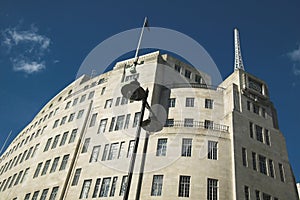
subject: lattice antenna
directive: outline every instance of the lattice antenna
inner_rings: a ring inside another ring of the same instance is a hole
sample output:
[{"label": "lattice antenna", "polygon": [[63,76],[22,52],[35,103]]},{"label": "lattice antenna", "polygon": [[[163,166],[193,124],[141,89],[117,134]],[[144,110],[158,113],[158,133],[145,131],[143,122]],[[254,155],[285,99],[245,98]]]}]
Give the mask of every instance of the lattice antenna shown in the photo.
[{"label": "lattice antenna", "polygon": [[234,41],[235,51],[235,55],[234,68],[235,70],[240,69],[244,70],[244,68],[241,52],[240,41],[239,36],[239,32],[237,28],[235,28],[234,31]]}]

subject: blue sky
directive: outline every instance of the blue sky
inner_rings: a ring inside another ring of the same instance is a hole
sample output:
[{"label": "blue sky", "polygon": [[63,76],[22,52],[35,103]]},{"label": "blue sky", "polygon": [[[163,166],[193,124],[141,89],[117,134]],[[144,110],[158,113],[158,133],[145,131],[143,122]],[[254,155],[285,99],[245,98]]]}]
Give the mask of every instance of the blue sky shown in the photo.
[{"label": "blue sky", "polygon": [[77,71],[87,54],[98,44],[109,37],[120,32],[130,29],[140,27],[145,16],[149,17],[150,26],[163,27],[179,31],[193,38],[203,46],[214,60],[224,79],[233,71],[233,29],[238,26],[240,33],[245,70],[267,82],[272,100],[278,112],[280,129],[285,136],[291,164],[298,182],[300,181],[300,166],[298,144],[300,140],[299,128],[300,110],[300,25],[300,1],[292,0],[287,2],[281,1],[228,1],[224,2],[191,0],[191,1],[168,0],[136,1],[54,1],[27,1],[1,0],[0,5],[0,112],[0,147],[2,146],[8,133],[12,130],[13,134],[9,141],[30,121],[46,102],[52,98],[55,94],[75,79]]}]

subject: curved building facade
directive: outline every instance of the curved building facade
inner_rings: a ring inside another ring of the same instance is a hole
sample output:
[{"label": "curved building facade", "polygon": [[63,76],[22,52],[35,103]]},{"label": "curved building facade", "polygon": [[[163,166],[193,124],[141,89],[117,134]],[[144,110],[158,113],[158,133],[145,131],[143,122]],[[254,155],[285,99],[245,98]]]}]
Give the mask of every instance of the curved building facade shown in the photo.
[{"label": "curved building facade", "polygon": [[[156,120],[164,123],[163,129],[154,133],[141,129],[141,133],[129,193],[129,199],[134,199],[138,196],[142,199],[199,199],[216,200],[267,199],[296,200],[298,196],[294,177],[289,161],[283,134],[279,130],[276,111],[270,99],[266,82],[238,68],[217,87],[211,86],[211,81],[208,75],[168,55],[161,55],[158,51],[140,57],[136,70],[132,70],[133,58],[117,63],[112,70],[95,77],[82,76],[66,87],[47,103],[29,124],[17,136],[2,155],[0,161],[0,200],[17,199],[33,200],[76,199],[123,199],[127,186],[129,165],[134,152],[135,138],[141,116],[141,101],[132,101],[122,96],[120,88],[136,79],[144,89],[149,88],[148,102],[151,106],[152,114],[147,108],[142,121],[146,121],[149,115],[153,123],[153,113],[157,115]],[[147,150],[144,149],[146,134],[149,134]]]}]

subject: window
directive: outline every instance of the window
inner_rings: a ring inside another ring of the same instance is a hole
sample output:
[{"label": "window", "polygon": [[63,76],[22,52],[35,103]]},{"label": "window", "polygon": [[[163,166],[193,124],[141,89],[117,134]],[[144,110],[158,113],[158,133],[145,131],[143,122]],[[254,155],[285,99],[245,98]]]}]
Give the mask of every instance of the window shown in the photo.
[{"label": "window", "polygon": [[[8,187],[9,188],[11,188],[13,184],[13,182],[14,182],[17,175],[17,174],[16,172],[13,176],[13,178],[12,178],[10,183]],[[0,183],[1,183],[1,182],[0,181]]]},{"label": "window", "polygon": [[264,108],[262,108],[262,115],[265,119],[266,117],[266,109]]},{"label": "window", "polygon": [[131,140],[129,143],[129,145],[127,153],[127,159],[129,156],[130,158],[132,154],[134,149],[135,144],[135,140]]},{"label": "window", "polygon": [[[39,143],[37,144],[36,145],[32,154],[31,157],[34,157],[36,153],[39,148],[40,144]],[[15,166],[17,162],[18,162],[19,156],[15,164]]]},{"label": "window", "polygon": [[213,100],[211,99],[205,99],[205,108],[212,109],[213,107]]},{"label": "window", "polygon": [[60,146],[64,145],[66,141],[68,136],[68,132],[64,132],[66,133],[63,133],[62,140],[61,138]]},{"label": "window", "polygon": [[65,124],[67,117],[68,116],[64,116],[61,121],[60,125],[61,125]]},{"label": "window", "polygon": [[196,74],[195,77],[195,82],[200,84],[202,81],[202,77],[201,76]]},{"label": "window", "polygon": [[255,125],[256,129],[256,139],[261,142],[263,142],[263,138],[262,127],[261,127],[257,125]]},{"label": "window", "polygon": [[90,141],[90,138],[86,138],[84,142],[83,147],[81,153],[86,153],[87,152]]},{"label": "window", "polygon": [[166,125],[164,126],[169,127],[174,127],[174,119],[167,119],[166,121]]},{"label": "window", "polygon": [[71,103],[71,101],[70,101],[68,102],[67,103],[65,109],[68,109],[70,107]]},{"label": "window", "polygon": [[70,122],[74,120],[75,114],[76,113],[71,113],[69,117],[68,122]]},{"label": "window", "polygon": [[47,152],[49,148],[52,140],[52,138],[49,138],[47,141],[46,145],[44,149],[44,153],[46,150]]},{"label": "window", "polygon": [[60,171],[65,169],[69,158],[69,154],[65,155],[64,154],[63,159],[61,165],[59,169]]},{"label": "window", "polygon": [[37,200],[37,199],[39,192],[40,191],[35,191],[33,195],[31,200]]},{"label": "window", "polygon": [[252,152],[252,160],[253,170],[257,171],[255,170],[257,170],[257,166],[256,159],[257,161],[256,154],[255,152]]},{"label": "window", "polygon": [[205,120],[204,123],[204,128],[207,129],[213,129],[213,121],[209,120]]},{"label": "window", "polygon": [[104,108],[110,108],[112,105],[113,99],[110,99],[106,100],[106,102]]},{"label": "window", "polygon": [[131,114],[127,114],[126,117],[124,127],[124,129],[127,129],[129,126],[130,118]]},{"label": "window", "polygon": [[30,198],[31,193],[27,193],[25,196],[24,200],[29,200]]},{"label": "window", "polygon": [[139,112],[135,113],[133,124],[133,127],[136,127],[138,124],[140,120],[140,116],[141,114],[142,113]]},{"label": "window", "polygon": [[45,163],[44,167],[42,171],[41,175],[45,175],[46,174],[49,167],[50,163],[51,160],[47,160]]},{"label": "window", "polygon": [[69,143],[70,143],[74,142],[76,137],[77,131],[77,129],[73,129],[71,133],[70,140],[69,138]]},{"label": "window", "polygon": [[249,187],[248,186],[244,186],[244,188],[245,200],[250,200],[250,196]]},{"label": "window", "polygon": [[114,196],[116,188],[116,185],[118,177],[113,177],[112,186],[111,185],[110,195],[108,196]]},{"label": "window", "polygon": [[280,163],[278,164],[279,168],[280,180],[283,182],[285,182],[285,178],[283,165]]},{"label": "window", "polygon": [[97,117],[97,113],[94,113],[92,116],[89,126],[89,127],[93,127],[95,124]]},{"label": "window", "polygon": [[100,160],[105,161],[106,160],[108,152],[109,144],[106,144],[104,148],[103,155],[102,154],[102,159]]},{"label": "window", "polygon": [[270,146],[270,139],[269,130],[265,129],[265,141],[268,146]]},{"label": "window", "polygon": [[97,178],[96,181],[94,188],[94,189],[93,193],[92,198],[97,198],[98,193],[100,188],[101,178]]},{"label": "window", "polygon": [[117,97],[115,104],[115,106],[118,106],[120,102],[120,100],[122,98],[118,97]]},{"label": "window", "polygon": [[167,146],[167,138],[161,138],[163,139],[158,139],[157,145],[156,156],[166,156]]},{"label": "window", "polygon": [[178,195],[180,197],[189,197],[190,183],[190,176],[180,176],[179,182],[179,186]]},{"label": "window", "polygon": [[81,171],[83,169],[79,168],[77,169],[76,169],[73,180],[72,181],[71,187],[72,186],[73,186],[77,185],[80,177]]},{"label": "window", "polygon": [[106,126],[108,119],[102,119],[100,122],[99,128],[98,131],[98,135],[100,133],[104,133],[106,128]]},{"label": "window", "polygon": [[253,138],[253,124],[254,123],[250,122],[249,123],[250,137],[251,138]]},{"label": "window", "polygon": [[103,178],[103,180],[101,186],[100,193],[99,197],[107,197],[108,195],[109,190],[110,186],[111,179],[110,177],[108,178]]},{"label": "window", "polygon": [[[14,184],[15,185],[17,185],[18,184],[21,177],[22,177],[23,171],[24,170],[20,171]],[[0,189],[1,191],[1,187]]]},{"label": "window", "polygon": [[[30,148],[26,157],[25,160],[28,160],[30,156],[33,149],[33,147],[30,147]],[[10,168],[11,168],[11,167],[10,166]]]},{"label": "window", "polygon": [[186,107],[194,107],[194,98],[186,98]]},{"label": "window", "polygon": [[58,192],[59,187],[57,186],[58,187],[54,187],[52,190],[49,200],[55,200]]},{"label": "window", "polygon": [[274,167],[273,160],[269,159],[269,174],[273,179],[274,177]]},{"label": "window", "polygon": [[259,166],[260,172],[267,175],[267,174],[266,159],[267,158],[261,155],[259,155]]},{"label": "window", "polygon": [[43,190],[41,195],[40,200],[46,200],[46,199],[49,189],[48,188]]},{"label": "window", "polygon": [[256,200],[261,200],[260,195],[260,191],[256,190],[255,191]]},{"label": "window", "polygon": [[259,106],[257,104],[253,104],[253,112],[257,114],[259,114]]},{"label": "window", "polygon": [[98,158],[100,150],[100,145],[98,146],[94,146],[92,152],[89,162],[97,162],[98,160]]},{"label": "window", "polygon": [[40,171],[42,166],[42,162],[38,164],[33,177],[34,178],[38,177]]},{"label": "window", "polygon": [[109,153],[108,158],[108,160],[113,160],[117,158],[118,153],[118,149],[119,143],[115,143],[111,144]]},{"label": "window", "polygon": [[89,99],[93,98],[94,96],[95,91],[93,91],[89,93],[88,98]]},{"label": "window", "polygon": [[21,181],[20,179],[20,183],[23,183],[25,181],[28,174],[28,172],[30,168],[26,168],[26,169],[23,175]]},{"label": "window", "polygon": [[120,115],[122,116],[118,116],[117,119],[115,129],[115,131],[120,130],[123,128],[124,118],[125,120],[125,115]]},{"label": "window", "polygon": [[73,102],[72,106],[75,106],[77,104],[78,100],[78,98],[75,98]]},{"label": "window", "polygon": [[52,149],[56,148],[57,145],[59,140],[60,135],[56,135],[52,144],[51,150]]},{"label": "window", "polygon": [[193,127],[193,119],[191,118],[185,118],[184,121],[184,127]]},{"label": "window", "polygon": [[251,102],[249,101],[247,101],[247,110],[249,110],[250,112],[251,108]]},{"label": "window", "polygon": [[169,98],[168,101],[168,106],[171,107],[175,107],[176,102],[176,98]]},{"label": "window", "polygon": [[56,157],[53,162],[52,165],[51,170],[50,168],[50,173],[51,173],[55,172],[59,161],[60,157]]},{"label": "window", "polygon": [[162,194],[163,179],[163,175],[155,175],[153,176],[152,187],[151,192],[151,196],[161,196]]},{"label": "window", "polygon": [[218,198],[218,181],[219,180],[215,179],[208,178],[207,181],[207,200],[217,200]]},{"label": "window", "polygon": [[80,103],[81,103],[85,100],[86,96],[86,94],[85,94],[81,96]]},{"label": "window", "polygon": [[246,166],[247,168],[247,152],[246,148],[242,148],[242,160],[243,166]]},{"label": "window", "polygon": [[101,95],[103,95],[106,89],[106,87],[103,87],[101,91]]},{"label": "window", "polygon": [[183,138],[182,141],[182,150],[181,155],[185,157],[191,157],[192,141],[192,139]]},{"label": "window", "polygon": [[125,142],[122,142],[121,141],[119,150],[118,155],[118,159],[125,158]]},{"label": "window", "polygon": [[127,187],[127,182],[128,176],[126,175],[127,176],[123,176],[122,179],[121,185],[120,189],[119,196],[123,196]]},{"label": "window", "polygon": [[57,119],[54,123],[53,128],[56,128],[57,127],[59,123],[59,119]]},{"label": "window", "polygon": [[112,117],[111,122],[109,129],[109,132],[113,131],[115,122],[115,117]]},{"label": "window", "polygon": [[122,97],[121,100],[121,105],[127,104],[128,103],[128,99],[126,97]]},{"label": "window", "polygon": [[186,69],[185,72],[185,77],[190,78],[191,76],[191,71],[190,71]]},{"label": "window", "polygon": [[84,110],[85,109],[83,109],[79,111],[77,115],[77,119],[79,119],[83,116]]},{"label": "window", "polygon": [[219,142],[212,141],[208,141],[208,159],[217,160],[218,146],[217,147],[218,143]]},{"label": "window", "polygon": [[180,73],[181,69],[181,66],[180,66],[176,64],[175,65],[175,70]]},{"label": "window", "polygon": [[263,200],[271,200],[271,196],[269,194],[263,193]]}]

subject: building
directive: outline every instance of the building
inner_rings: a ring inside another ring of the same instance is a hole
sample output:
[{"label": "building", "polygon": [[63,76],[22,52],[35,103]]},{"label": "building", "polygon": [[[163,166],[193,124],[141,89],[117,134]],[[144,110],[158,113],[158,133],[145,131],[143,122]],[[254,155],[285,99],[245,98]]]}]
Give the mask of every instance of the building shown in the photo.
[{"label": "building", "polygon": [[[300,183],[297,183],[298,196],[299,194],[300,196]],[[300,198],[299,197],[299,199],[300,199]]]},{"label": "building", "polygon": [[[134,71],[134,59],[118,62],[112,70],[93,78],[83,75],[65,88],[49,101],[26,127],[17,136],[2,155],[0,161],[0,200],[17,199],[41,199],[123,199],[127,183],[129,166],[134,149],[134,141],[141,114],[141,101],[131,101],[121,95],[121,88],[135,79],[139,81],[142,87],[150,89],[148,100],[158,121],[164,123],[163,129],[155,133],[150,133],[147,154],[142,153],[146,132],[142,129],[134,171],[130,186],[129,199],[135,199],[136,194],[140,194],[140,199],[180,199],[235,200],[247,199],[276,200],[294,200],[299,199],[292,170],[288,158],[284,137],[278,126],[276,110],[270,99],[268,88],[264,81],[244,71],[237,30],[235,31],[236,59],[234,72],[218,86],[211,86],[210,76],[175,58],[155,52],[141,56]],[[146,110],[144,120],[149,116],[154,124],[153,114]],[[146,155],[144,169],[141,162],[144,155]],[[141,185],[139,181],[139,172],[143,172]]]}]

